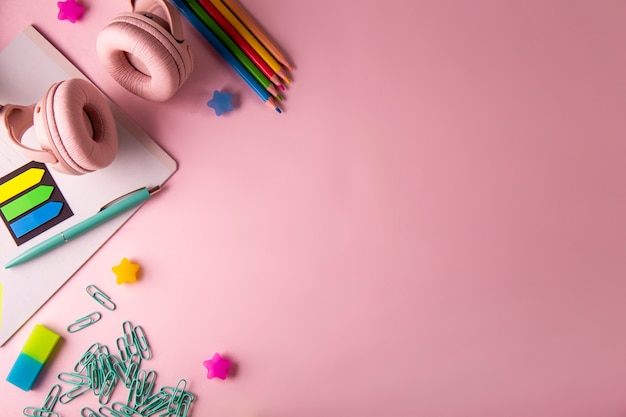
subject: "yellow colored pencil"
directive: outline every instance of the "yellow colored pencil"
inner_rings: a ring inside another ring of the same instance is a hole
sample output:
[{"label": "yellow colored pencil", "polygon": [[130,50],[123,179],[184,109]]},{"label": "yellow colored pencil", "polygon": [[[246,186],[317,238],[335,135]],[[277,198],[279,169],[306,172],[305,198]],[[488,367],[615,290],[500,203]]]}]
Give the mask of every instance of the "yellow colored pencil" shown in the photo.
[{"label": "yellow colored pencil", "polygon": [[222,0],[226,5],[266,48],[276,59],[291,71],[293,71],[294,67],[285,55],[280,49],[250,15],[237,0]]},{"label": "yellow colored pencil", "polygon": [[277,75],[288,83],[291,82],[281,65],[261,43],[256,38],[246,27],[221,0],[209,0],[250,45],[263,59]]}]

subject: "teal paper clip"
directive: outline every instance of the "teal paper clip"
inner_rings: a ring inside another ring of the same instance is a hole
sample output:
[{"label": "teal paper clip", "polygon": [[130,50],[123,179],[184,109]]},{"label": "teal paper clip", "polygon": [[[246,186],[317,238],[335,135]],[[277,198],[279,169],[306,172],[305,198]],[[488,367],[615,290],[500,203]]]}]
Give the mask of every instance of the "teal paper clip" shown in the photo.
[{"label": "teal paper clip", "polygon": [[83,329],[95,323],[101,319],[101,314],[98,312],[94,312],[78,319],[67,327],[67,331],[70,333],[74,333]]},{"label": "teal paper clip", "polygon": [[92,409],[88,407],[84,407],[81,409],[80,416],[83,417],[100,417],[98,413]]},{"label": "teal paper clip", "polygon": [[58,374],[57,379],[62,382],[70,384],[74,386],[82,386],[91,384],[90,377],[82,374],[74,373],[62,372]]},{"label": "teal paper clip", "polygon": [[90,389],[89,385],[85,385],[81,386],[77,386],[66,392],[59,398],[59,402],[62,404],[66,404],[68,403],[79,396],[90,390]]},{"label": "teal paper clip", "polygon": [[99,411],[100,415],[104,417],[128,417],[128,414],[123,414],[107,406],[100,406]]},{"label": "teal paper clip", "polygon": [[74,367],[74,372],[78,373],[82,371],[91,361],[95,360],[96,356],[96,352],[100,349],[100,345],[96,342],[91,345],[85,352],[77,362]]},{"label": "teal paper clip", "polygon": [[151,359],[152,355],[151,350],[146,337],[143,328],[138,325],[133,327],[133,340],[136,347],[142,359],[147,360]]},{"label": "teal paper clip", "polygon": [[46,397],[43,404],[42,409],[46,411],[52,411],[58,400],[61,394],[62,389],[59,384],[52,385],[52,387]]},{"label": "teal paper clip", "polygon": [[112,370],[107,373],[103,381],[101,389],[98,398],[100,404],[105,406],[109,402],[114,389],[117,382],[117,374]]},{"label": "teal paper clip", "polygon": [[42,408],[32,407],[25,407],[23,410],[23,415],[27,417],[60,417],[60,415],[56,412],[48,410]]},{"label": "teal paper clip", "polygon": [[111,311],[115,310],[116,306],[112,301],[110,297],[97,288],[95,285],[91,284],[86,287],[86,292],[101,305],[108,310]]}]

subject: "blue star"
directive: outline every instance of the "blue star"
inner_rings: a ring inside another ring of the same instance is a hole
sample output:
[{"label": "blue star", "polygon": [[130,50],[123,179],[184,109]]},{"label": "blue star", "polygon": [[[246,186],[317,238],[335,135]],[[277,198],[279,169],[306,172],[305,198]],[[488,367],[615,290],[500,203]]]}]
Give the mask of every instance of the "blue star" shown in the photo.
[{"label": "blue star", "polygon": [[231,101],[232,99],[232,93],[222,93],[216,89],[214,92],[213,98],[207,102],[207,105],[215,110],[217,116],[221,116],[223,113],[228,112],[233,110],[234,108]]}]

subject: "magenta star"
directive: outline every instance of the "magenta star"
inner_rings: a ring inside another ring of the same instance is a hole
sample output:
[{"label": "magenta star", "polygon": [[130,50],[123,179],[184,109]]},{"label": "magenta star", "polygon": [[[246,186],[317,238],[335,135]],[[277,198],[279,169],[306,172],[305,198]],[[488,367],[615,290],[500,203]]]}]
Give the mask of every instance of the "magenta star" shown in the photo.
[{"label": "magenta star", "polygon": [[80,19],[85,9],[75,1],[77,0],[65,0],[67,1],[57,3],[58,7],[59,7],[58,20],[68,20],[73,23]]},{"label": "magenta star", "polygon": [[222,357],[219,353],[215,353],[212,359],[204,361],[203,364],[207,369],[207,378],[210,379],[217,377],[223,380],[226,379],[231,363],[230,361]]}]

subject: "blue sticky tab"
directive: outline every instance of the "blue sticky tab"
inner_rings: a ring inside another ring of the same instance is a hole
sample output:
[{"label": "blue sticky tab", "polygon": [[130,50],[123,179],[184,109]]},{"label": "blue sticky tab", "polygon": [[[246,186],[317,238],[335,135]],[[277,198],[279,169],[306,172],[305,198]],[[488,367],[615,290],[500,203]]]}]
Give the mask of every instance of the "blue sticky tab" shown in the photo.
[{"label": "blue sticky tab", "polygon": [[20,237],[42,225],[58,216],[63,206],[61,202],[52,201],[45,204],[16,221],[10,224],[10,226],[16,237]]},{"label": "blue sticky tab", "polygon": [[12,384],[20,388],[25,391],[29,391],[32,387],[42,369],[44,364],[23,353],[20,353],[9,374],[6,380]]}]

